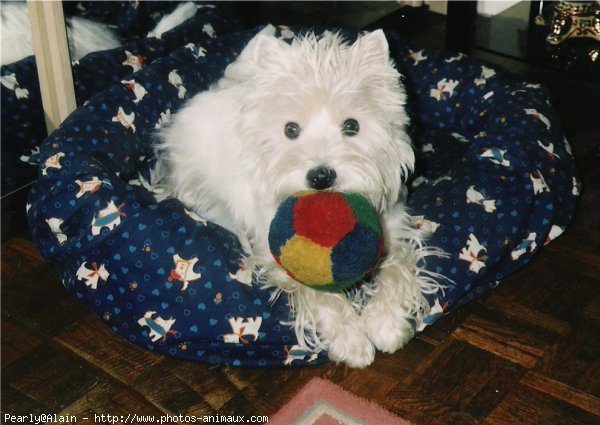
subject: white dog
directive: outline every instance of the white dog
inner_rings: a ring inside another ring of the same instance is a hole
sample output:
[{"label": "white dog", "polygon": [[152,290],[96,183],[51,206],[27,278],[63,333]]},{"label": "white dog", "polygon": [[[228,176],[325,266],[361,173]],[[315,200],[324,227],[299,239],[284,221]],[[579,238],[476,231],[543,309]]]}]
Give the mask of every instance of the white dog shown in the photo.
[{"label": "white dog", "polygon": [[[159,134],[157,175],[162,175],[167,192],[206,218],[236,233],[248,251],[246,266],[254,270],[259,281],[268,288],[275,288],[273,299],[285,291],[288,295],[299,345],[313,351],[328,350],[329,358],[356,368],[372,364],[376,349],[390,353],[399,349],[411,339],[429,307],[422,293],[440,287],[416,264],[429,252],[422,245],[418,231],[411,227],[410,218],[398,201],[403,188],[403,180],[413,168],[414,156],[405,128],[408,120],[404,107],[406,97],[399,74],[390,61],[387,40],[381,30],[361,36],[351,45],[338,34],[327,32],[320,36],[312,34],[294,39],[291,45],[274,37],[275,29],[270,25],[250,41],[237,60],[226,69],[224,76],[214,87],[192,98]],[[306,189],[329,190],[359,193],[368,198],[381,214],[386,240],[384,258],[378,266],[373,283],[362,287],[369,301],[359,302],[343,293],[324,293],[294,282],[276,263],[270,253],[267,238],[270,223],[280,202],[292,193]]]}]

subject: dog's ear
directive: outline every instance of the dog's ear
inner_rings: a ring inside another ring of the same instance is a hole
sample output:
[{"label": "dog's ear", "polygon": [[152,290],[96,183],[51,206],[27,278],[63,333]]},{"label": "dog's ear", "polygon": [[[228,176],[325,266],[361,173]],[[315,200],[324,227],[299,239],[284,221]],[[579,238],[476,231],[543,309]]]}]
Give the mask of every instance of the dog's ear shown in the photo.
[{"label": "dog's ear", "polygon": [[370,65],[380,65],[389,63],[389,46],[383,30],[379,29],[378,30],[368,33],[357,39],[353,46],[360,58],[361,65],[369,66]]},{"label": "dog's ear", "polygon": [[253,77],[258,69],[266,69],[274,67],[283,60],[282,55],[290,46],[286,43],[275,38],[275,27],[269,25],[252,38],[240,54],[237,60],[227,67],[225,73],[225,77],[230,80],[239,81],[243,81]]},{"label": "dog's ear", "polygon": [[269,68],[282,61],[282,54],[289,49],[289,45],[273,36],[267,35],[261,33],[253,39],[254,44],[252,47],[251,57],[254,64],[260,68]]},{"label": "dog's ear", "polygon": [[255,35],[248,43],[242,51],[239,56],[238,61],[249,63],[254,62],[254,58],[257,48],[257,44],[262,43],[264,38],[275,38],[276,29],[273,25],[269,24]]}]

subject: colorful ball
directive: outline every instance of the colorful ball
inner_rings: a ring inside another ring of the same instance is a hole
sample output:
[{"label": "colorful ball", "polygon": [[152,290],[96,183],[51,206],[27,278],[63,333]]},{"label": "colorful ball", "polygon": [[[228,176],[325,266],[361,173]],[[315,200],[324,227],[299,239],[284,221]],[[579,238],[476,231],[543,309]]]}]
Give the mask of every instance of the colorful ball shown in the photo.
[{"label": "colorful ball", "polygon": [[383,245],[383,234],[378,213],[366,198],[361,195],[328,191],[306,191],[297,193],[282,201],[270,225],[269,242],[271,252],[277,262],[295,280],[314,289],[329,291],[341,291],[348,288],[362,279],[373,270],[381,254]]}]

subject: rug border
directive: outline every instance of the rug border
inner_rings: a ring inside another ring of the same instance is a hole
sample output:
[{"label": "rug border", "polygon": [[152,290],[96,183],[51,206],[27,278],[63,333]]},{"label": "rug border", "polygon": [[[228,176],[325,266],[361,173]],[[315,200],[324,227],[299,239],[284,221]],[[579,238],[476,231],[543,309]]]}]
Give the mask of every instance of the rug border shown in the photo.
[{"label": "rug border", "polygon": [[[412,423],[390,412],[374,402],[351,393],[340,386],[328,380],[318,377],[314,377],[297,392],[293,395],[289,401],[270,418],[269,425],[276,425],[283,424],[288,425],[297,423],[301,424],[300,420],[305,416],[306,410],[319,401],[324,402],[341,411],[348,415],[348,405],[353,406],[350,412],[354,419],[369,425],[413,425]],[[359,409],[363,406],[376,410],[376,415],[364,415]],[[342,392],[343,397],[336,399],[331,399],[329,395],[334,391]],[[358,411],[354,410],[358,407]]]}]

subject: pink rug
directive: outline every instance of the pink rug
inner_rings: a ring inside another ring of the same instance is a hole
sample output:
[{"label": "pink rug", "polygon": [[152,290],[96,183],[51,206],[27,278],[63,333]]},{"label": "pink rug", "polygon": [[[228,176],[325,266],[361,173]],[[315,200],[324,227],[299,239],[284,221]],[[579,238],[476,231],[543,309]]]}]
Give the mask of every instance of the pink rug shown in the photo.
[{"label": "pink rug", "polygon": [[411,423],[400,418],[379,406],[365,399],[356,396],[344,390],[338,386],[326,380],[318,378],[313,378],[281,409],[269,419],[268,425],[356,425],[360,424],[369,425],[411,425]]}]

